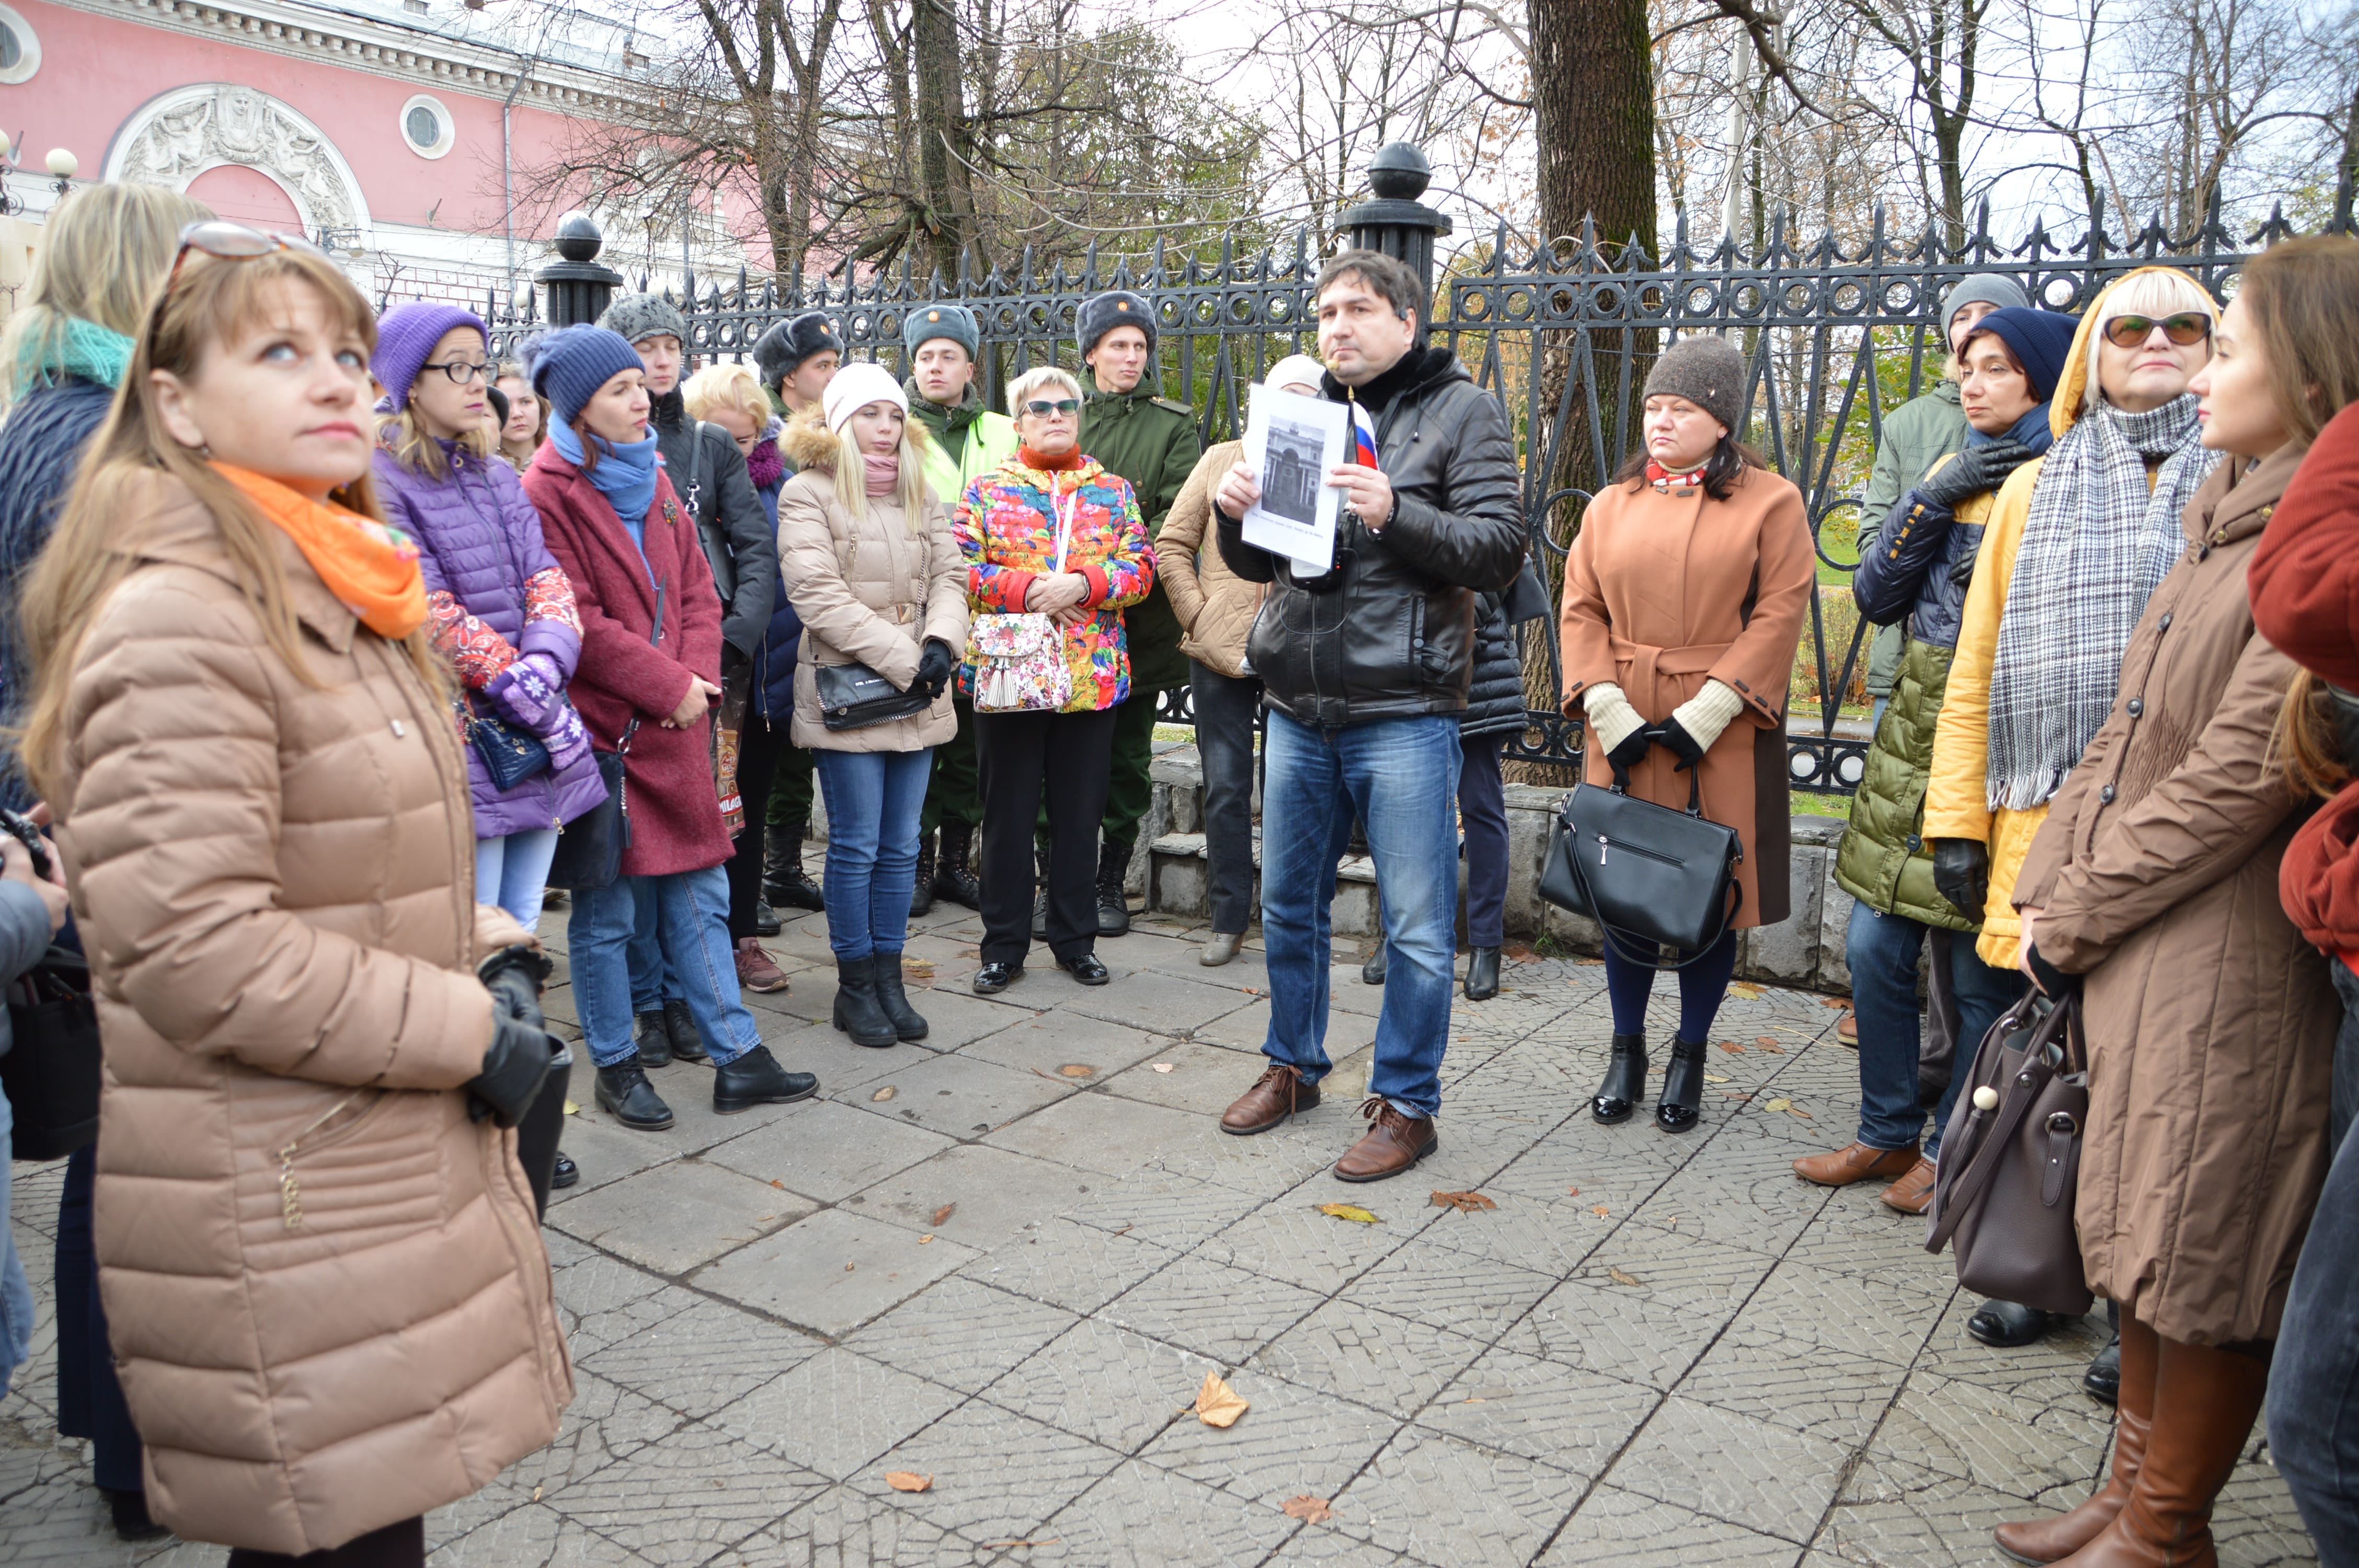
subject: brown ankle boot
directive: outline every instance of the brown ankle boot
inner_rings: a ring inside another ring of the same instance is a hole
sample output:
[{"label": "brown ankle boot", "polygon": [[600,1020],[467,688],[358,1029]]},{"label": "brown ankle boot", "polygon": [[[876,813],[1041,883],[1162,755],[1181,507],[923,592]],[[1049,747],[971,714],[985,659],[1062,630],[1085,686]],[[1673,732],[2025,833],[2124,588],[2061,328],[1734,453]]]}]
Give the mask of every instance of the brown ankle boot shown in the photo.
[{"label": "brown ankle boot", "polygon": [[2034,1520],[2001,1524],[1995,1532],[1999,1550],[2020,1563],[2051,1564],[2083,1548],[2109,1525],[2127,1503],[2144,1456],[2152,1419],[2157,1373],[2158,1340],[2152,1330],[2125,1313],[2121,1319],[2122,1376],[2117,1409],[2117,1425],[2110,1476],[2088,1499],[2066,1512]]},{"label": "brown ankle boot", "polygon": [[2065,1568],[2217,1568],[2218,1559],[2209,1524],[2213,1503],[2232,1474],[2261,1408],[2268,1370],[2263,1360],[2238,1352],[2159,1338],[2152,1423],[2136,1481],[2123,1510],[2087,1545],[2061,1562]]}]

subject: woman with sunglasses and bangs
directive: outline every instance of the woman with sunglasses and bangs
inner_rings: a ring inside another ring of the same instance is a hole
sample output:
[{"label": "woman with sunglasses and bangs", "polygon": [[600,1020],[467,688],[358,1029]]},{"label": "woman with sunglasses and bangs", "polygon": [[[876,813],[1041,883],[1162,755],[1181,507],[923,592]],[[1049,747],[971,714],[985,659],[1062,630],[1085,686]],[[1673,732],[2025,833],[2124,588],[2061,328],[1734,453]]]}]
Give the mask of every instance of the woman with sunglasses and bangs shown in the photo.
[{"label": "woman with sunglasses and bangs", "polygon": [[[1046,931],[1055,961],[1083,985],[1105,985],[1109,971],[1095,956],[1097,838],[1110,777],[1114,708],[1131,697],[1123,607],[1143,600],[1154,581],[1154,557],[1137,501],[1128,482],[1078,449],[1080,384],[1061,368],[1045,365],[1022,374],[1007,389],[1019,446],[996,470],[972,481],[955,507],[954,532],[966,564],[971,618],[1025,613],[1046,614],[1057,631],[1071,695],[1057,709],[992,706],[1005,697],[976,687],[976,740],[982,806],[983,966],[972,982],[975,993],[996,994],[1020,978],[1029,946],[1034,882],[1033,835],[1045,788],[1049,828]],[[975,684],[973,654],[962,680]]]},{"label": "woman with sunglasses and bangs", "polygon": [[21,754],[51,810],[92,976],[106,1064],[95,1207],[102,1287],[125,1394],[147,1450],[148,1509],[185,1539],[230,1544],[232,1568],[293,1562],[391,1568],[423,1562],[422,1513],[462,1498],[552,1437],[573,1388],[534,1205],[511,1130],[551,1067],[537,991],[549,966],[516,920],[475,901],[467,779],[415,545],[384,521],[372,491],[368,362],[376,330],[366,303],[331,259],[303,243],[216,222],[192,225],[130,355],[120,391],[22,599],[33,677]]}]

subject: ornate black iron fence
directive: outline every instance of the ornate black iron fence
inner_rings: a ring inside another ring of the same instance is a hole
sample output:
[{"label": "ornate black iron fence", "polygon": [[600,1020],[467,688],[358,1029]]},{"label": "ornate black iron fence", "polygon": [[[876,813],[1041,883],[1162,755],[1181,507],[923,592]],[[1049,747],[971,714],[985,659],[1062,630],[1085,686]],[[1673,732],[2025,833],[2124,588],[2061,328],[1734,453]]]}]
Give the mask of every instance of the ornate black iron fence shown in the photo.
[{"label": "ornate black iron fence", "polygon": [[[1690,243],[1683,225],[1662,257],[1604,243],[1594,234],[1527,248],[1504,231],[1462,249],[1431,277],[1437,299],[1430,327],[1508,411],[1523,458],[1523,506],[1535,556],[1555,579],[1591,491],[1619,461],[1649,358],[1677,335],[1712,331],[1740,343],[1753,365],[1746,438],[1803,492],[1822,568],[1797,669],[1788,738],[1791,783],[1799,790],[1847,795],[1860,779],[1869,731],[1860,687],[1867,630],[1849,609],[1848,572],[1856,562],[1860,500],[1885,416],[1938,378],[1947,351],[1939,330],[1940,301],[1967,274],[2005,273],[2047,308],[2077,312],[2122,272],[2160,263],[2183,268],[2223,297],[2245,255],[2296,232],[2278,212],[2249,234],[2228,230],[2216,205],[2193,234],[2170,234],[2158,220],[2126,240],[2094,231],[2060,242],[2040,224],[2014,244],[1990,235],[1986,206],[1963,245],[1889,233],[1880,211],[1864,242],[1803,241],[1781,213],[1760,246]],[[901,327],[907,311],[945,299],[971,307],[982,323],[984,383],[996,402],[1007,379],[1038,362],[1077,362],[1073,321],[1082,299],[1104,288],[1135,288],[1151,301],[1158,329],[1157,368],[1167,392],[1199,410],[1206,443],[1233,438],[1242,425],[1245,387],[1280,356],[1316,350],[1312,287],[1325,243],[1306,232],[1282,250],[1179,254],[1160,241],[1146,256],[1037,266],[1029,253],[1011,270],[949,280],[913,275],[711,282],[691,276],[662,290],[684,309],[696,359],[744,358],[771,323],[808,309],[828,313],[854,356],[903,366]],[[1345,216],[1353,239],[1422,265],[1449,220],[1416,200],[1424,188],[1423,157],[1397,146],[1371,168],[1378,198]],[[1524,652],[1536,704],[1510,757],[1555,763],[1578,760],[1578,730],[1549,702],[1560,672],[1556,626],[1545,621]],[[543,271],[558,319],[592,315],[621,277],[594,264],[595,235],[575,229],[562,261]],[[498,348],[542,324],[538,301],[517,313],[493,301]],[[2343,191],[2331,229],[2352,232],[2351,192]],[[1167,695],[1167,716],[1186,723],[1185,691]]]}]

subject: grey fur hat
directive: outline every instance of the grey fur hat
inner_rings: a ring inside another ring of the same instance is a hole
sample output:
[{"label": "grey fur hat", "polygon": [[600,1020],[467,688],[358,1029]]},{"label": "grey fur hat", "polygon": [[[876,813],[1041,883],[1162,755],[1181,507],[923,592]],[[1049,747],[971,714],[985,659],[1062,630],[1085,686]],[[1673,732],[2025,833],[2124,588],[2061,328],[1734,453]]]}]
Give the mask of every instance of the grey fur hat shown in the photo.
[{"label": "grey fur hat", "polygon": [[1660,354],[1646,380],[1642,398],[1661,395],[1681,396],[1707,411],[1734,436],[1741,428],[1745,406],[1746,363],[1740,351],[1717,337],[1693,335],[1681,338]]},{"label": "grey fur hat", "polygon": [[811,311],[779,321],[767,330],[755,344],[753,354],[763,385],[773,390],[813,356],[829,351],[842,356],[845,345],[824,313]]},{"label": "grey fur hat", "polygon": [[1147,298],[1129,290],[1113,290],[1093,296],[1083,301],[1077,314],[1077,338],[1084,361],[1106,334],[1120,326],[1136,326],[1144,331],[1150,354],[1156,348],[1158,332],[1153,311]]},{"label": "grey fur hat", "polygon": [[962,345],[971,361],[978,357],[980,335],[978,322],[973,311],[965,307],[944,302],[910,308],[904,317],[902,332],[906,352],[913,356],[927,341],[947,338]]},{"label": "grey fur hat", "polygon": [[685,346],[690,336],[686,322],[677,308],[660,296],[646,293],[627,293],[617,297],[598,319],[597,325],[613,331],[635,346],[644,340],[658,335],[671,335]]}]

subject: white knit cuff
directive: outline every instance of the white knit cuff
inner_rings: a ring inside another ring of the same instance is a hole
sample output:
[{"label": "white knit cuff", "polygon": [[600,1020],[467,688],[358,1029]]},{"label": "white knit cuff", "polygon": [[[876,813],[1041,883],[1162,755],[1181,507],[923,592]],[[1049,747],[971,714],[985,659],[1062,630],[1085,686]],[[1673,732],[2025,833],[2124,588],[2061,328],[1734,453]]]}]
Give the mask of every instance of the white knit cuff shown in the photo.
[{"label": "white knit cuff", "polygon": [[1644,721],[1617,684],[1602,682],[1591,685],[1582,695],[1588,728],[1595,736],[1600,754],[1613,752],[1626,739],[1644,726]]},{"label": "white knit cuff", "polygon": [[1698,693],[1673,711],[1672,717],[1701,750],[1709,750],[1745,706],[1744,698],[1728,686],[1716,680],[1707,680]]}]

